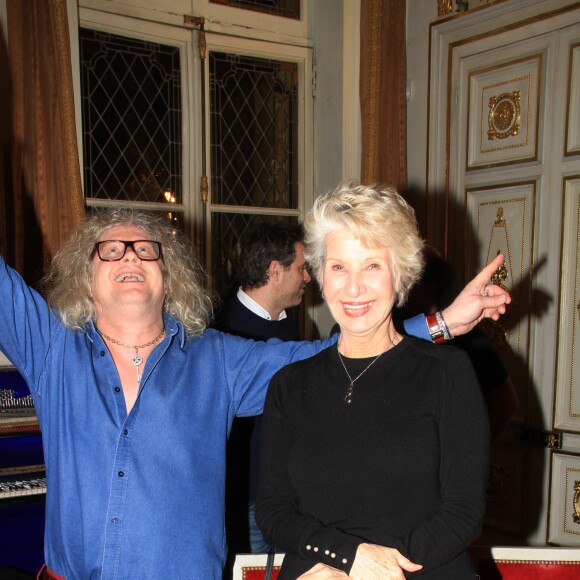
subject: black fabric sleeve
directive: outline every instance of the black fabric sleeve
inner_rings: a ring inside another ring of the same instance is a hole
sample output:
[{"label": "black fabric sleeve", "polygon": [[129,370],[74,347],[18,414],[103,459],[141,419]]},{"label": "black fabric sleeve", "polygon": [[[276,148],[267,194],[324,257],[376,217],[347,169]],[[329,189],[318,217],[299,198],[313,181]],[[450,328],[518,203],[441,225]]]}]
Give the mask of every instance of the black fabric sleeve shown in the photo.
[{"label": "black fabric sleeve", "polygon": [[[454,349],[446,360],[440,403],[439,432],[441,454],[440,461],[440,480],[441,502],[437,510],[415,526],[393,546],[413,561],[422,564],[425,571],[438,567],[453,559],[467,548],[479,536],[485,505],[485,497],[488,474],[489,448],[489,429],[487,412],[473,368],[467,356],[459,350]],[[421,572],[409,576],[420,576]]]},{"label": "black fabric sleeve", "polygon": [[345,533],[339,529],[323,525],[310,516],[300,513],[296,494],[291,484],[287,468],[287,459],[293,434],[292,426],[287,407],[290,402],[281,395],[288,390],[281,389],[286,373],[282,371],[275,375],[271,382],[266,400],[264,411],[260,465],[260,477],[257,502],[257,521],[267,542],[289,554],[293,554],[305,560],[311,560],[313,565],[318,562],[349,572],[359,544],[363,543],[362,539]]}]

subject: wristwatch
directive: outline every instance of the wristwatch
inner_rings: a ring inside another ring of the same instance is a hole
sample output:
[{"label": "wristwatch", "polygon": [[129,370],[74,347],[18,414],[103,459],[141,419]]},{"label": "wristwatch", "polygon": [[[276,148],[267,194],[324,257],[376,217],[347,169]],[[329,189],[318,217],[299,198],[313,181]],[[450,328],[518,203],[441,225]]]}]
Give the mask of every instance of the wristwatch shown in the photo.
[{"label": "wristwatch", "polygon": [[438,318],[435,313],[433,314],[426,315],[426,320],[428,328],[432,341],[437,344],[441,344],[445,342],[446,339],[444,331],[442,327],[439,322]]}]

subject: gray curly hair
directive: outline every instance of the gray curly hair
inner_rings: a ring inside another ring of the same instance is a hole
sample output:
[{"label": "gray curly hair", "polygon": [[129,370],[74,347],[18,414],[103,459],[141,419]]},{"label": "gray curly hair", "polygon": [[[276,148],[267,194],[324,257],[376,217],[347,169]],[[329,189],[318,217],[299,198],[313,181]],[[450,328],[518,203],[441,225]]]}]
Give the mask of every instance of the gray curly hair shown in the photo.
[{"label": "gray curly hair", "polygon": [[212,316],[212,307],[210,298],[202,284],[202,271],[194,257],[191,245],[181,234],[175,232],[170,225],[159,216],[125,208],[101,210],[86,219],[53,259],[48,273],[43,282],[48,304],[58,313],[66,327],[72,330],[83,330],[89,321],[96,319],[96,310],[92,297],[90,272],[95,244],[105,232],[115,227],[130,225],[139,228],[147,237],[161,243],[162,257],[159,262],[167,291],[163,309],[182,323],[188,336],[199,335],[204,331]]},{"label": "gray curly hair", "polygon": [[414,210],[394,188],[387,186],[366,186],[351,180],[345,180],[334,190],[326,193],[316,199],[304,222],[305,238],[305,256],[311,267],[320,287],[322,287],[325,255],[325,242],[328,235],[340,229],[347,228],[367,247],[383,247],[388,249],[395,282],[395,289],[399,306],[403,305],[411,288],[420,278],[424,263],[423,252],[424,242],[419,234]]}]

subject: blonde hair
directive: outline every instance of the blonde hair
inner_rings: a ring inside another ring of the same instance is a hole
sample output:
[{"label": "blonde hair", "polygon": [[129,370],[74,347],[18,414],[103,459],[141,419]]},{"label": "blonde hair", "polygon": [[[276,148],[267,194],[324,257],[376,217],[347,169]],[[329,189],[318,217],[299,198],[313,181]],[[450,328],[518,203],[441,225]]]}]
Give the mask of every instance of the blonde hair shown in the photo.
[{"label": "blonde hair", "polygon": [[96,320],[96,310],[92,297],[90,273],[95,244],[105,232],[115,227],[130,225],[142,230],[147,238],[161,242],[161,257],[159,262],[167,292],[163,310],[182,323],[188,336],[199,335],[204,331],[212,315],[211,301],[202,284],[202,273],[188,241],[159,216],[124,208],[101,210],[88,218],[54,257],[48,274],[43,282],[46,289],[47,302],[59,315],[64,325],[71,330],[83,330],[90,320]]},{"label": "blonde hair", "polygon": [[316,199],[312,208],[306,216],[304,225],[305,235],[305,255],[321,288],[325,256],[325,243],[327,236],[346,227],[365,247],[383,247],[388,250],[395,283],[395,289],[399,306],[404,303],[411,288],[420,278],[424,262],[423,251],[424,242],[419,235],[414,210],[393,187],[385,186],[366,186],[354,181],[342,181],[334,191],[330,191]]}]

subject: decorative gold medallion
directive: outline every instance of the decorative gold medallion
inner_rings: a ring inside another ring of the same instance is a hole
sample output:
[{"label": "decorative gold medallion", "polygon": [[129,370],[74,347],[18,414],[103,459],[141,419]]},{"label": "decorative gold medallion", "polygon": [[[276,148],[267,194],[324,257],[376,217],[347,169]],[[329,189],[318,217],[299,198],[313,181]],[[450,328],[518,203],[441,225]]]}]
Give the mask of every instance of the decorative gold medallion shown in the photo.
[{"label": "decorative gold medallion", "polygon": [[580,524],[580,481],[575,481],[574,486],[573,509],[574,511],[573,516],[573,520],[575,523]]},{"label": "decorative gold medallion", "polygon": [[508,93],[503,93],[498,96],[491,97],[489,103],[488,128],[488,138],[491,140],[500,139],[504,139],[508,137],[518,135],[520,130],[521,117],[520,100],[520,91],[518,90]]},{"label": "decorative gold medallion", "polygon": [[438,17],[443,16],[449,14],[453,12],[453,1],[451,0],[439,0],[437,1],[438,9]]}]

